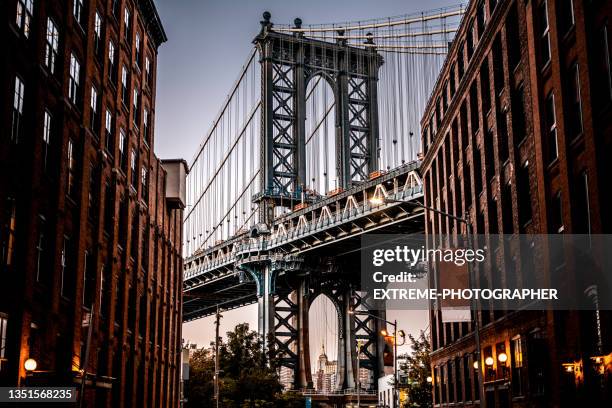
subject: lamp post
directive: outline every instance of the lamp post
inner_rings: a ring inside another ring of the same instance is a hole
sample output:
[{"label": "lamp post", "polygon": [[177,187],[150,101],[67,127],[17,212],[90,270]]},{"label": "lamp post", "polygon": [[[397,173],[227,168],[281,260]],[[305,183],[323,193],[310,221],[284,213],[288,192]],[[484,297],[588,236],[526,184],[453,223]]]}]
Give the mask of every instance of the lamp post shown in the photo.
[{"label": "lamp post", "polygon": [[[471,224],[468,218],[468,213],[463,217],[459,217],[454,215],[423,204],[419,202],[413,201],[392,199],[384,197],[373,197],[369,202],[375,205],[379,205],[387,203],[398,203],[407,204],[416,207],[435,213],[464,224],[466,227],[467,243],[468,247],[472,246],[471,240],[472,238]],[[480,326],[476,308],[474,308],[474,326],[477,360],[479,363],[481,360]],[[478,364],[478,383],[479,381],[480,408],[486,408],[486,399],[484,393],[484,385],[482,369],[480,368],[480,364]],[[468,272],[470,281],[474,284],[475,278],[473,268],[471,267],[471,263],[468,263]]]},{"label": "lamp post", "polygon": [[[394,350],[393,358],[394,378],[394,390],[393,394],[394,408],[398,408],[398,381],[397,358],[397,337],[398,333],[403,338],[405,343],[405,334],[403,330],[397,330],[397,319],[392,322],[382,318],[374,314],[364,311],[355,311],[351,309],[348,314],[353,314],[366,315],[375,319],[383,322],[392,326],[393,328]],[[381,330],[380,334],[385,337],[389,336],[387,330]],[[357,376],[358,380],[358,384],[360,384],[360,374],[358,369]],[[359,355],[358,357],[358,366],[359,368]]]}]

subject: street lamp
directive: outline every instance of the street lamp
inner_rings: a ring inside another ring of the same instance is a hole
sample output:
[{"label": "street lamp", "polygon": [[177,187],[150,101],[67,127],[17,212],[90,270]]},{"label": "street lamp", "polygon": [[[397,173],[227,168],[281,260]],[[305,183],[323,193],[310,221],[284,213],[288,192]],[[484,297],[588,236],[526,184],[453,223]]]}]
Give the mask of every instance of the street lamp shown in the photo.
[{"label": "street lamp", "polygon": [[[380,330],[380,335],[384,337],[393,337],[394,352],[393,357],[394,379],[394,393],[393,391],[394,408],[398,408],[398,386],[399,382],[398,378],[397,361],[397,351],[398,343],[397,338],[398,334],[404,340],[401,345],[405,344],[405,332],[402,330],[397,330],[397,319],[392,322],[382,318],[374,314],[364,311],[354,311],[352,308],[348,313],[353,315],[357,314],[362,315],[366,315],[380,321],[390,325],[393,327],[393,333],[391,336],[388,331],[384,329]],[[357,375],[359,380],[360,373],[358,371]]]},{"label": "street lamp", "polygon": [[24,367],[27,372],[31,372],[36,370],[37,366],[37,364],[36,360],[32,358],[28,358],[24,363]]},{"label": "street lamp", "polygon": [[[400,200],[375,195],[369,200],[372,205],[380,205],[388,203],[397,203],[406,204],[432,212],[464,224],[466,227],[467,243],[468,247],[471,247],[471,237],[472,233],[467,211],[465,217],[459,217],[455,215],[441,211],[435,208],[428,206],[416,201]],[[478,369],[477,363],[481,358],[480,327],[480,323],[476,312],[474,315],[474,333],[476,348],[477,360],[474,365],[474,369]],[[486,408],[486,399],[484,396],[484,384],[482,370],[478,370],[479,391],[481,408]],[[475,279],[471,265],[471,263],[468,263],[468,271],[470,280],[474,283]]]}]

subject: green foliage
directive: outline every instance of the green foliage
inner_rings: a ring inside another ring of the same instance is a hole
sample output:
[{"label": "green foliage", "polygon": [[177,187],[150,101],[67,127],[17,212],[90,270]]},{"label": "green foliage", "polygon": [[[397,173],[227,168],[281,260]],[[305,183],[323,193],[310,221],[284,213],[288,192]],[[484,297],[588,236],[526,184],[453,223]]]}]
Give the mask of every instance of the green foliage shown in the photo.
[{"label": "green foliage", "polygon": [[[227,333],[227,341],[221,343],[219,349],[220,385],[220,392],[221,406],[225,408],[293,408],[305,406],[303,396],[293,393],[282,393],[282,388],[275,368],[279,365],[272,350],[265,350],[260,336],[254,331],[249,330],[248,324],[238,324],[233,331]],[[187,407],[215,407],[213,382],[214,372],[214,355],[208,350],[198,350],[191,356],[190,379],[187,385]]]},{"label": "green foliage", "polygon": [[426,381],[431,374],[430,361],[430,344],[425,334],[422,330],[420,336],[417,338],[409,334],[409,339],[411,343],[412,353],[406,357],[407,391],[408,396],[407,402],[403,407],[410,408],[432,408],[432,384]]}]

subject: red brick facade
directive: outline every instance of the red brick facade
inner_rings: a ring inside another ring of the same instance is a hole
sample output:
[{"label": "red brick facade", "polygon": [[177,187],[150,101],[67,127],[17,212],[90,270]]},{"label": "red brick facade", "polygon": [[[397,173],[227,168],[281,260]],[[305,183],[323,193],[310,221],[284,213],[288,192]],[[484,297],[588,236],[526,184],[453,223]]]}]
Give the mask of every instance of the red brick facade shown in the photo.
[{"label": "red brick facade", "polygon": [[[460,26],[422,120],[424,156],[423,167],[426,204],[456,215],[467,216],[476,234],[610,233],[612,229],[612,200],[607,178],[611,175],[612,131],[612,80],[610,68],[612,3],[608,1],[550,0],[483,0],[471,2]],[[563,362],[583,362],[585,368],[595,349],[593,313],[563,312],[523,312],[481,311],[480,316],[483,357],[495,357],[503,351],[509,356],[507,372],[495,363],[496,374],[485,377],[487,407],[570,406],[601,397],[597,382],[587,374],[582,383],[575,386],[563,373]],[[434,309],[431,313],[432,366],[434,381],[435,406],[478,406],[477,374],[473,368],[474,342],[472,323],[442,323],[440,312]],[[429,235],[466,233],[463,225],[430,212],[426,218],[426,230]],[[611,352],[610,315],[603,314],[603,354]],[[497,255],[528,259],[529,255],[500,244]]]},{"label": "red brick facade", "polygon": [[[154,155],[155,77],[158,47],[167,39],[152,0],[99,0],[93,1],[7,0],[0,5],[6,51],[1,73],[3,96],[0,136],[0,227],[1,261],[0,310],[2,338],[1,385],[48,384],[79,384],[83,368],[87,371],[86,406],[138,406],[163,407],[178,406],[181,334],[182,264],[181,252],[182,205],[166,196],[166,184],[176,182],[167,176],[167,166],[184,166],[184,162],[163,162]],[[88,362],[84,362],[88,329],[88,316],[92,316],[92,332]],[[25,373],[24,361],[32,357],[38,362],[35,373]]]}]

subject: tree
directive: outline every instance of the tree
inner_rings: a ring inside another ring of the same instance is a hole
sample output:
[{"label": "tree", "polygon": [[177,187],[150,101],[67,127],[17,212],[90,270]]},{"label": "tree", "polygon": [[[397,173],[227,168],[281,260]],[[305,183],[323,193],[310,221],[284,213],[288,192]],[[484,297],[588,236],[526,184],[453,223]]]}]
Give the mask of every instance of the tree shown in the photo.
[{"label": "tree", "polygon": [[[232,332],[227,332],[227,341],[221,342],[219,350],[220,386],[220,399],[224,408],[292,408],[305,405],[302,395],[288,393],[283,394],[281,385],[276,371],[277,362],[272,351],[265,349],[262,339],[257,332],[249,330],[248,324],[238,324]],[[213,385],[214,365],[214,354],[207,350],[198,350],[192,357],[190,364],[191,373],[188,388],[188,407],[214,407],[214,389]]]},{"label": "tree", "polygon": [[412,408],[432,408],[432,384],[426,380],[431,375],[430,360],[430,344],[425,334],[422,330],[418,339],[411,335],[408,336],[411,344],[412,353],[406,357],[407,391],[408,396],[407,402],[403,407]]}]

